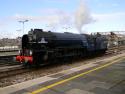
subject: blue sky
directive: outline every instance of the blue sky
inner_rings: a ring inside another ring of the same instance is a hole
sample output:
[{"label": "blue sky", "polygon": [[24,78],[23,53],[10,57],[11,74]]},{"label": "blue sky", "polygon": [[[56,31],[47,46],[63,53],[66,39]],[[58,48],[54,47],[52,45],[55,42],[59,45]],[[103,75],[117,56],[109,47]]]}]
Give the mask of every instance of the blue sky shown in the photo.
[{"label": "blue sky", "polygon": [[[82,27],[82,33],[93,32],[99,32],[118,31],[125,31],[125,8],[124,3],[125,5],[125,0],[85,0],[81,2],[81,0],[1,0],[0,3],[1,4],[0,9],[1,12],[0,17],[0,37],[15,37],[21,35],[22,35],[22,24],[17,21],[28,19],[29,21],[25,23],[25,33],[26,33],[32,28],[42,28],[45,30],[50,30],[58,32],[66,32],[64,31],[70,32],[79,33],[78,29],[76,29],[75,24],[75,20],[74,22],[76,12],[80,5],[80,3],[85,3],[82,5],[86,5],[82,8],[86,7],[85,8],[87,12],[88,10],[89,14],[88,14],[93,20],[88,23],[89,24],[84,24]],[[84,18],[87,19],[89,18]]]}]

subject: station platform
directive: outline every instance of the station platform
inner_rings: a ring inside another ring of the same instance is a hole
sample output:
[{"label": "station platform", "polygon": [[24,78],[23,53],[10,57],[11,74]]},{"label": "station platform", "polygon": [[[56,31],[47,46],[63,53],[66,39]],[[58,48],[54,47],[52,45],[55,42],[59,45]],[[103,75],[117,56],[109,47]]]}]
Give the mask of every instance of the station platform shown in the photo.
[{"label": "station platform", "polygon": [[25,82],[10,86],[4,88],[0,88],[0,94],[124,94],[125,92],[125,57],[120,58],[119,56],[119,58],[105,62],[100,62],[100,64],[99,64],[96,62],[91,64],[85,65],[67,70],[57,73],[39,78]]}]

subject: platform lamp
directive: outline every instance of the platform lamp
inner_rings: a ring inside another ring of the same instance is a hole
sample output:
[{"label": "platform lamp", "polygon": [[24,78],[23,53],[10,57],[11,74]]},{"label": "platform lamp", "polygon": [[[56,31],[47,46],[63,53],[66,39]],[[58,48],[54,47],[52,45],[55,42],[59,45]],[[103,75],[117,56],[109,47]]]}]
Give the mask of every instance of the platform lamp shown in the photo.
[{"label": "platform lamp", "polygon": [[24,23],[30,21],[28,20],[20,20],[22,21],[18,21],[18,22],[23,24],[23,35],[24,33]]}]

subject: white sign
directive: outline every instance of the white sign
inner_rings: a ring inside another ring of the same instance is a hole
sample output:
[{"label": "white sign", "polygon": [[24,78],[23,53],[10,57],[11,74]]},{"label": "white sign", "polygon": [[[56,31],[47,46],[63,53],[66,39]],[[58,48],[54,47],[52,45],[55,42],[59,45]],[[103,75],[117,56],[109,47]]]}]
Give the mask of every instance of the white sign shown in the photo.
[{"label": "white sign", "polygon": [[47,43],[49,42],[45,41],[45,38],[41,38],[41,41],[38,43]]}]

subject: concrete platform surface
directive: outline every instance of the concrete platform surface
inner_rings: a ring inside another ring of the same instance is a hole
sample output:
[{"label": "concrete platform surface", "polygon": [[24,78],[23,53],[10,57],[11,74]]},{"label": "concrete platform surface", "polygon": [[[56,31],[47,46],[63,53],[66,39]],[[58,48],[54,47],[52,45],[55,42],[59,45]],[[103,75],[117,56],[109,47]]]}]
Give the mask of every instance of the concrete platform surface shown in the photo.
[{"label": "concrete platform surface", "polygon": [[125,94],[125,59],[123,58],[118,58],[113,61],[107,62],[99,64],[95,63],[90,64],[81,66],[76,68],[71,69],[47,76],[46,76],[32,80],[15,85],[3,88],[0,88],[0,94]]}]

